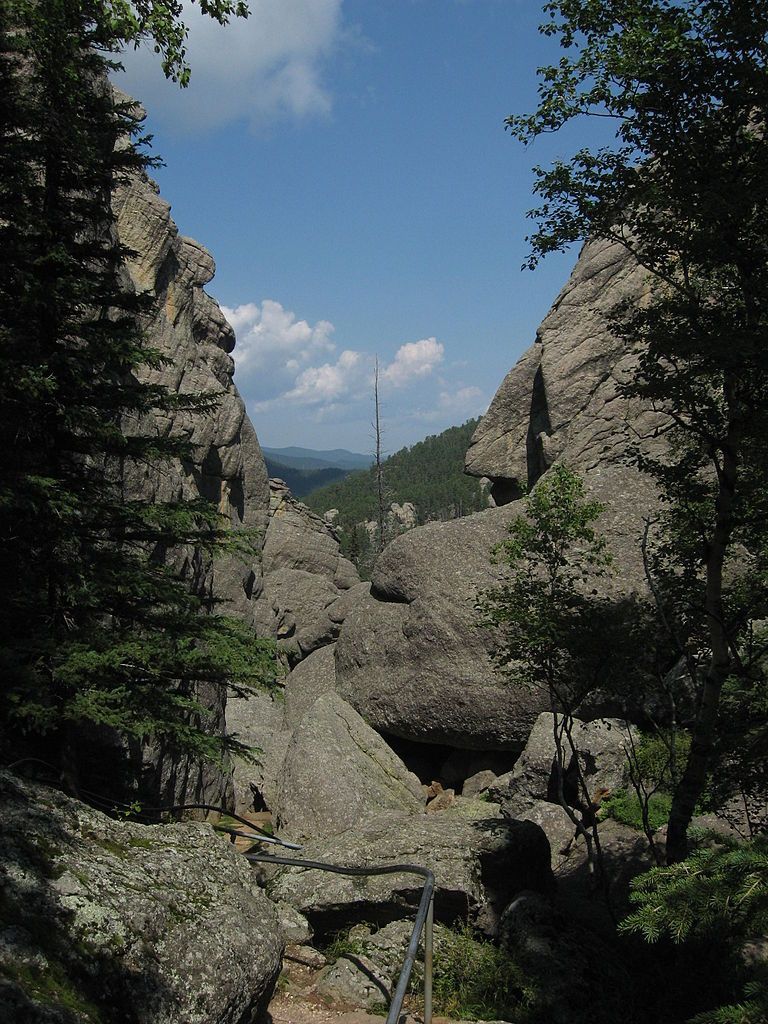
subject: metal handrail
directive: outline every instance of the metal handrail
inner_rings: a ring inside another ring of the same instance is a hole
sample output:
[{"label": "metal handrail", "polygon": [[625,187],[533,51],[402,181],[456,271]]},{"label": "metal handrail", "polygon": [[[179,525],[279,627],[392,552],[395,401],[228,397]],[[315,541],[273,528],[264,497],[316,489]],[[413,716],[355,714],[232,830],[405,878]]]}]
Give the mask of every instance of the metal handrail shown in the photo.
[{"label": "metal handrail", "polygon": [[245,853],[244,857],[251,862],[300,867],[321,870],[343,875],[360,876],[408,873],[419,875],[425,879],[415,921],[399,978],[391,998],[386,1024],[397,1024],[417,954],[420,936],[424,929],[424,1024],[431,1024],[432,1016],[433,948],[434,900],[435,877],[431,870],[417,865],[403,864],[356,867],[327,864],[323,862],[261,854]]},{"label": "metal handrail", "polygon": [[[432,1013],[434,903],[435,876],[431,870],[417,865],[408,864],[382,865],[363,868],[337,865],[303,859],[254,854],[245,852],[244,857],[251,862],[301,867],[354,876],[380,875],[400,873],[416,874],[425,879],[415,921],[400,974],[391,1000],[386,1024],[397,1024],[416,958],[421,931],[424,930],[424,1024],[431,1024]],[[247,819],[220,806],[206,803],[190,803],[141,808],[141,813],[153,812],[170,813],[186,810],[203,810],[227,815],[249,829],[249,834],[220,824],[212,826],[218,831],[259,842],[276,844],[290,849],[300,850],[302,846],[269,835]],[[120,806],[133,812],[132,805],[81,789],[82,793],[112,808]],[[55,770],[55,765],[29,756],[4,767],[9,770],[17,769],[22,763],[35,762]]]}]

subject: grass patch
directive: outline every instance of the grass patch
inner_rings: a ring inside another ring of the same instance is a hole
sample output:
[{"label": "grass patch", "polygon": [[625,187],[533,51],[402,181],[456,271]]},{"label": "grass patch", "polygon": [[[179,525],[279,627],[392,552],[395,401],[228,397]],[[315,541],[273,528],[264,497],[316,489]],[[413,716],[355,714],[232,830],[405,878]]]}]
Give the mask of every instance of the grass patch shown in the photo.
[{"label": "grass patch", "polygon": [[[640,800],[635,792],[626,790],[618,790],[602,804],[603,814],[639,831],[643,830],[642,806]],[[657,792],[650,797],[648,808],[649,825],[654,831],[667,824],[671,810],[672,796],[664,792]]]},{"label": "grass patch", "polygon": [[358,956],[363,954],[363,945],[361,940],[350,936],[349,930],[343,930],[333,934],[328,944],[324,947],[323,952],[330,963],[334,963],[340,958],[346,956]]},{"label": "grass patch", "polygon": [[458,929],[444,932],[436,945],[434,961],[434,988],[433,993],[435,1008],[440,1014],[468,1020],[518,1020],[529,1005],[534,994],[526,983],[521,968],[496,946],[489,941],[476,938],[467,924]]}]

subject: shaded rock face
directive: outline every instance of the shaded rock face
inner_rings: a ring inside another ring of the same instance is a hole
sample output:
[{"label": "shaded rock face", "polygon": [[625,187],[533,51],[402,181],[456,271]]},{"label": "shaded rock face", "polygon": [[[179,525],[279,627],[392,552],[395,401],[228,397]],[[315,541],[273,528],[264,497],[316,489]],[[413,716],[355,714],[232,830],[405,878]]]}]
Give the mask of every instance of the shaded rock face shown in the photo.
[{"label": "shaded rock face", "polygon": [[[491,818],[463,817],[448,811],[437,815],[410,817],[383,815],[330,838],[312,841],[303,847],[302,857],[354,866],[394,863],[409,863],[431,868],[436,876],[435,914],[445,923],[466,918],[489,935],[495,934],[500,914],[516,893],[526,888],[548,892],[552,885],[549,845],[541,829],[530,822],[503,821]],[[401,918],[418,904],[423,880],[410,873],[359,878],[286,867],[270,882],[268,890],[272,898],[290,903],[309,919],[316,933],[326,934],[360,921],[385,924]]]},{"label": "shaded rock face", "polygon": [[[234,334],[217,303],[203,290],[216,270],[211,256],[200,244],[180,234],[152,180],[138,174],[117,186],[113,198],[117,238],[130,252],[124,264],[125,284],[151,300],[141,325],[149,344],[168,358],[168,364],[145,376],[177,392],[214,392],[220,397],[213,411],[154,416],[140,424],[141,430],[188,437],[195,448],[192,461],[131,468],[123,479],[126,496],[161,501],[205,498],[213,502],[236,530],[252,531],[254,551],[210,560],[194,549],[176,550],[169,556],[195,591],[215,598],[220,613],[236,615],[253,627],[257,635],[278,639],[292,663],[337,637],[347,611],[356,598],[360,580],[352,564],[340,556],[338,540],[330,527],[296,500],[281,481],[269,481],[259,443],[233,379]],[[233,798],[231,771],[187,761],[156,747],[141,752],[121,750],[121,757],[139,761],[134,770],[158,802],[191,801],[231,805]],[[242,729],[241,705],[233,709],[227,725],[225,713],[226,696],[220,687],[200,685],[194,695],[207,711],[207,727],[215,734]],[[252,707],[245,730],[257,746],[272,749],[271,730],[277,727],[275,714],[264,725],[256,726]]]},{"label": "shaded rock face", "polygon": [[281,966],[282,940],[276,910],[255,883],[248,865],[205,825],[142,826],[113,820],[60,793],[3,772],[0,776],[0,892],[0,1020],[35,1023],[70,1024],[76,1020],[119,1019],[131,1024],[222,1024],[261,1018]]},{"label": "shaded rock face", "polygon": [[[149,343],[169,359],[169,364],[146,375],[176,392],[212,391],[220,395],[216,408],[208,414],[179,412],[173,418],[155,416],[151,424],[142,423],[142,429],[153,428],[161,435],[178,434],[188,437],[194,446],[194,461],[190,464],[173,463],[132,469],[124,484],[129,492],[145,499],[163,501],[204,497],[214,502],[234,527],[265,531],[269,506],[268,476],[259,444],[233,380],[234,364],[230,354],[235,345],[234,335],[216,302],[202,290],[215,274],[215,265],[209,253],[194,240],[181,236],[170,215],[170,206],[158,195],[155,184],[144,176],[136,176],[116,187],[113,199],[118,238],[132,253],[124,264],[135,291],[152,296],[152,306],[142,325]],[[220,559],[213,565],[205,563],[196,552],[185,552],[186,561],[183,567],[195,589],[211,592],[224,603],[224,610],[253,621],[254,571],[252,557]]]},{"label": "shaded rock face", "polygon": [[290,735],[284,728],[284,703],[281,696],[258,692],[241,698],[230,697],[227,702],[226,717],[228,733],[236,735],[237,739],[258,751],[257,760],[253,762],[239,758],[235,759],[233,778],[234,788],[234,810],[240,815],[272,808],[276,805],[280,774]]},{"label": "shaded rock face", "polygon": [[[557,801],[556,746],[553,731],[553,714],[544,712],[536,721],[524,750],[509,776],[509,782],[500,799],[503,813],[510,818],[522,815],[534,801]],[[622,786],[627,772],[628,753],[631,748],[630,733],[636,734],[636,730],[626,722],[618,720],[601,720],[585,723],[576,719],[573,724],[572,733],[573,742],[578,752],[579,766],[590,795],[599,790],[614,791]],[[578,768],[564,736],[564,795],[571,806],[578,806],[584,799],[578,785]]]},{"label": "shaded rock face", "polygon": [[617,302],[630,295],[641,302],[646,290],[645,275],[618,246],[596,243],[585,246],[570,280],[540,328],[536,343],[511,371],[477,430],[467,456],[467,472],[492,479],[497,507],[453,522],[428,524],[394,540],[374,566],[370,599],[358,604],[347,619],[337,645],[336,664],[338,691],[376,728],[406,739],[484,749],[520,751],[538,714],[549,707],[544,694],[498,674],[490,657],[494,637],[480,625],[477,598],[500,580],[498,568],[490,565],[491,548],[505,537],[509,522],[522,511],[522,485],[533,485],[556,459],[583,474],[588,495],[607,506],[598,526],[614,558],[614,575],[594,583],[600,594],[622,596],[645,588],[640,546],[644,517],[658,502],[653,484],[627,461],[628,447],[635,441],[646,451],[661,451],[665,418],[618,396],[618,388],[636,365],[636,355],[611,336],[607,317]]},{"label": "shaded rock face", "polygon": [[[170,216],[170,206],[158,194],[155,184],[144,175],[137,175],[117,185],[113,197],[117,238],[130,252],[123,265],[127,286],[152,299],[140,323],[149,344],[169,359],[167,365],[144,373],[145,378],[179,392],[213,392],[220,396],[217,407],[208,414],[183,412],[153,416],[136,425],[143,431],[186,436],[195,447],[192,462],[130,467],[123,476],[125,496],[164,502],[203,497],[215,503],[234,529],[265,531],[269,504],[268,476],[257,438],[233,381],[234,365],[231,355],[235,337],[217,304],[203,289],[216,272],[212,256],[198,243],[181,235]],[[212,562],[194,548],[173,551],[169,557],[196,592],[214,597],[222,614],[234,614],[253,625],[261,572],[257,557],[225,556]],[[143,751],[142,767],[136,769],[147,789],[161,802],[194,801],[228,804],[232,795],[230,772],[183,759],[158,747]],[[207,710],[207,726],[215,735],[224,733],[226,696],[221,687],[199,685],[194,696]]]}]

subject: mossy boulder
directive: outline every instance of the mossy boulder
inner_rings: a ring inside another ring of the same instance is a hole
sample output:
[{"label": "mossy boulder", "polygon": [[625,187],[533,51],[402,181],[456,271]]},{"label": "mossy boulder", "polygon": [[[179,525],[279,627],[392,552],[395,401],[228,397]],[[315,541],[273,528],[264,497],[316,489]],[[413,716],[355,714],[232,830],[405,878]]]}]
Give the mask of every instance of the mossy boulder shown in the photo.
[{"label": "mossy boulder", "polygon": [[257,1020],[272,991],[281,964],[282,938],[275,908],[257,886],[247,862],[235,853],[204,823],[145,826],[113,819],[51,788],[0,771],[0,1020],[39,1024],[69,1024],[75,1022],[142,1024],[223,1024]]}]

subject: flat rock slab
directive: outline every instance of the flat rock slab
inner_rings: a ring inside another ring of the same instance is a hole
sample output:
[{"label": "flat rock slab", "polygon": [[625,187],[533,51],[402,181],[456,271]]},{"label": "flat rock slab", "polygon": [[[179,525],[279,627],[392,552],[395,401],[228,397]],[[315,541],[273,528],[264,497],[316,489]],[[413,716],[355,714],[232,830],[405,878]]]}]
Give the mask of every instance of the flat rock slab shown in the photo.
[{"label": "flat rock slab", "polygon": [[147,826],[117,821],[54,790],[0,771],[0,892],[0,1020],[47,1024],[119,1019],[127,1024],[227,1024],[234,1021],[258,1019],[269,998],[280,968],[283,943],[275,909],[257,885],[247,863],[203,823]]},{"label": "flat rock slab", "polygon": [[[357,867],[390,864],[414,864],[432,869],[436,877],[435,917],[446,923],[466,918],[489,934],[494,934],[501,912],[517,892],[527,888],[545,892],[553,885],[549,845],[541,828],[530,822],[508,822],[498,819],[463,819],[449,812],[405,819],[387,815],[330,838],[305,844],[300,856],[308,859]],[[407,873],[353,878],[312,869],[283,868],[267,886],[271,897],[289,902],[310,920],[316,932],[327,934],[359,921],[384,924],[412,913],[421,895],[422,879]]]}]

